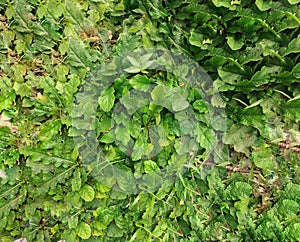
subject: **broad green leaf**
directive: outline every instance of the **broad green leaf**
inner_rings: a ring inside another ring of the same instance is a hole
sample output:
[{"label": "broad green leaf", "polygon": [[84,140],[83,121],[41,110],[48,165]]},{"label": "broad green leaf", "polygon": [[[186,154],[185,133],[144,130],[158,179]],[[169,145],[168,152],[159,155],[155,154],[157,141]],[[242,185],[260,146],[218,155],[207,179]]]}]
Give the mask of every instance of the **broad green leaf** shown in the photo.
[{"label": "broad green leaf", "polygon": [[293,70],[292,68],[292,73],[296,78],[300,78],[300,64],[299,62],[296,66],[294,66]]},{"label": "broad green leaf", "polygon": [[66,77],[69,72],[69,67],[65,65],[58,65],[56,69],[56,77],[59,82],[64,82],[66,81]]},{"label": "broad green leaf", "polygon": [[121,238],[123,236],[124,232],[118,227],[114,224],[112,224],[108,227],[107,232],[107,236],[111,237],[112,238]]},{"label": "broad green leaf", "polygon": [[256,72],[252,77],[251,80],[252,83],[257,86],[260,86],[269,82],[270,81],[271,75],[269,74],[272,74],[276,72],[279,72],[281,68],[280,66],[274,66],[270,67],[266,66],[263,66],[261,70]]},{"label": "broad green leaf", "polygon": [[239,119],[240,123],[245,125],[248,126],[254,127],[260,130],[262,129],[264,120],[266,119],[266,116],[263,114],[262,109],[260,106],[252,106],[250,105],[242,110],[239,115]]},{"label": "broad green leaf", "polygon": [[234,182],[234,183],[229,185],[226,189],[227,194],[230,198],[234,200],[241,199],[248,197],[249,197],[252,192],[252,188],[248,183],[244,182],[241,182],[237,181],[239,182]]},{"label": "broad green leaf", "polygon": [[257,0],[255,2],[255,3],[259,10],[261,11],[265,11],[269,10],[272,6],[272,2],[271,1]]},{"label": "broad green leaf", "polygon": [[[118,185],[122,192],[123,190],[125,193],[121,194],[123,193],[119,194],[120,198],[121,199],[122,199],[121,196],[125,196],[125,198],[127,193],[128,193],[132,194],[136,192],[136,181],[132,173],[131,174],[131,169],[125,166],[123,166],[117,171],[115,175],[117,179]],[[118,192],[117,191],[116,196],[118,196]],[[117,199],[119,199],[118,197]]]},{"label": "broad green leaf", "polygon": [[300,35],[298,35],[298,37],[291,40],[288,45],[285,51],[283,51],[284,56],[288,55],[292,53],[299,53],[300,51]]},{"label": "broad green leaf", "polygon": [[204,35],[201,34],[194,31],[192,31],[190,36],[189,41],[190,44],[198,47],[202,47],[203,45],[204,37],[205,39]]},{"label": "broad green leaf", "polygon": [[256,140],[257,140],[256,134],[257,134],[254,128],[238,124],[234,124],[230,129],[225,135],[223,139],[224,144],[229,144],[233,145],[235,150],[238,152],[248,153],[249,151],[249,147],[253,146],[254,145]]},{"label": "broad green leaf", "polygon": [[81,187],[82,180],[81,179],[81,174],[79,169],[76,169],[73,175],[72,180],[72,190],[74,191],[78,191]]},{"label": "broad green leaf", "polygon": [[240,81],[242,77],[241,75],[226,71],[225,71],[221,69],[219,69],[218,72],[219,75],[222,80],[226,83],[232,84],[236,84]]},{"label": "broad green leaf", "polygon": [[1,111],[10,107],[11,107],[12,104],[16,96],[15,92],[13,91],[9,91],[11,92],[6,92],[6,93],[0,96],[0,111]]},{"label": "broad green leaf", "polygon": [[[141,187],[146,187],[151,190],[158,190],[161,186],[164,181],[160,175],[156,173],[153,173],[149,174],[145,174],[142,179],[139,185]],[[147,208],[150,209],[151,207]]]},{"label": "broad green leaf", "polygon": [[231,6],[231,1],[229,0],[212,0],[213,4],[217,7],[223,7],[230,8]]},{"label": "broad green leaf", "polygon": [[143,92],[135,90],[132,90],[132,91],[121,97],[120,102],[121,103],[126,107],[128,114],[132,114],[136,111],[142,107],[146,106],[150,102],[150,98],[148,93]]},{"label": "broad green leaf", "polygon": [[211,101],[212,106],[218,108],[225,108],[226,104],[226,103],[223,99],[221,95],[217,94],[216,94],[212,96]]},{"label": "broad green leaf", "polygon": [[300,120],[299,114],[300,108],[300,99],[294,99],[296,100],[291,99],[291,100],[285,103],[281,106],[282,111],[284,114],[288,119],[296,121],[296,122]]},{"label": "broad green leaf", "polygon": [[178,93],[174,92],[171,98],[172,110],[176,112],[181,111],[189,107],[189,104],[187,100],[185,100],[183,96],[182,96]]},{"label": "broad green leaf", "polygon": [[130,134],[133,138],[137,138],[140,134],[142,130],[141,124],[141,120],[140,122],[139,118],[138,116],[135,120],[135,118],[131,118],[129,124],[129,128]]},{"label": "broad green leaf", "polygon": [[68,46],[68,61],[70,65],[76,68],[92,68],[93,65],[92,62],[97,60],[97,57],[92,56],[92,53],[89,48],[88,50],[86,47],[84,42],[71,38],[69,41]]},{"label": "broad green leaf", "polygon": [[297,195],[300,194],[300,185],[298,184],[290,183],[288,184],[287,184],[284,190],[285,191],[281,193],[281,197],[285,199],[289,199],[294,200],[299,204],[300,204],[300,197]]},{"label": "broad green leaf", "polygon": [[74,228],[75,230],[78,225],[78,217],[76,216],[70,216],[72,217],[68,218],[68,222],[69,228],[73,229]]},{"label": "broad green leaf", "polygon": [[208,105],[204,100],[196,100],[193,104],[194,109],[197,110],[201,113],[207,113],[209,112]]},{"label": "broad green leaf", "polygon": [[137,59],[133,57],[129,56],[127,58],[133,66],[138,67],[140,66],[141,62]]},{"label": "broad green leaf", "polygon": [[244,40],[242,39],[237,40],[233,37],[227,37],[227,43],[232,50],[238,50],[242,48],[244,44]]},{"label": "broad green leaf", "polygon": [[39,136],[40,140],[49,140],[53,139],[53,136],[58,135],[59,130],[60,130],[62,125],[60,120],[56,120],[52,121],[51,119],[51,122],[48,122],[43,125],[40,131],[40,135]]},{"label": "broad green leaf", "polygon": [[284,232],[285,232],[286,238],[288,238],[295,241],[299,241],[300,239],[300,223],[295,223],[291,225],[290,225],[286,228]]},{"label": "broad green leaf", "polygon": [[18,64],[13,66],[14,76],[14,80],[17,82],[23,82],[24,78],[24,76],[26,73],[26,67],[24,65]]},{"label": "broad green leaf", "polygon": [[[249,196],[246,196],[242,197],[238,202],[237,200],[234,204],[234,208],[236,208],[236,209],[241,211],[244,212],[247,210],[250,200],[250,197]],[[228,190],[229,194],[228,194],[230,198],[231,194],[231,191]]]},{"label": "broad green leaf", "polygon": [[274,171],[276,171],[277,167],[276,157],[272,154],[272,149],[263,145],[265,146],[262,146],[258,149],[252,152],[253,160],[255,165],[263,170],[264,173],[268,173]]},{"label": "broad green leaf", "polygon": [[289,3],[293,5],[299,3],[300,3],[300,0],[288,0]]},{"label": "broad green leaf", "polygon": [[33,161],[30,159],[26,162],[26,166],[31,168],[33,174],[36,175],[41,172],[46,173],[52,172],[55,168],[56,167],[52,164],[45,164],[42,162],[37,162]]},{"label": "broad green leaf", "polygon": [[150,241],[150,240],[149,236],[145,230],[141,229],[137,229],[129,241],[129,242],[142,241]]},{"label": "broad green leaf", "polygon": [[[154,149],[161,150],[161,147],[168,146],[170,143],[166,135],[166,133],[163,127],[159,126],[151,126],[149,133],[149,137],[153,140],[151,142],[154,147]],[[155,150],[154,152],[156,152]]]},{"label": "broad green leaf", "polygon": [[93,187],[90,187],[92,186],[85,184],[87,185],[82,186],[80,190],[80,194],[81,198],[87,202],[90,202],[94,200],[95,193]]},{"label": "broad green leaf", "polygon": [[135,66],[131,66],[129,67],[124,69],[124,71],[125,71],[129,73],[137,73],[141,72],[141,71],[140,67]]},{"label": "broad green leaf", "polygon": [[129,80],[130,85],[135,89],[143,91],[147,91],[149,88],[152,81],[145,76],[139,75],[135,75],[134,77]]},{"label": "broad green leaf", "polygon": [[91,231],[92,233],[90,225],[86,224],[88,223],[81,222],[77,227],[76,229],[77,233],[77,235],[81,238],[85,240],[90,238],[91,236]]},{"label": "broad green leaf", "polygon": [[146,156],[146,157],[151,153],[153,149],[153,145],[150,143],[148,143],[148,134],[145,133],[147,132],[143,132],[138,136],[133,148],[132,154],[132,158],[134,161],[139,160],[143,157]]},{"label": "broad green leaf", "polygon": [[150,174],[152,173],[159,172],[160,170],[157,164],[155,164],[157,163],[151,160],[147,160],[145,161],[144,162],[144,168],[145,172]]},{"label": "broad green leaf", "polygon": [[295,215],[296,215],[299,210],[300,206],[296,201],[287,199],[284,199],[278,203],[278,212],[284,217],[289,217]]},{"label": "broad green leaf", "polygon": [[113,87],[108,87],[103,94],[99,97],[98,102],[98,103],[103,111],[108,112],[112,109],[113,105],[114,105],[115,97],[114,93],[115,91]]},{"label": "broad green leaf", "polygon": [[164,87],[165,86],[159,85],[155,87],[151,93],[152,99],[156,102],[154,103],[158,105],[165,102],[164,99],[164,97],[167,97],[167,92]]},{"label": "broad green leaf", "polygon": [[153,55],[152,53],[148,53],[148,54],[143,55],[139,57],[142,63],[147,63]]},{"label": "broad green leaf", "polygon": [[116,129],[115,130],[115,136],[117,140],[121,142],[124,146],[126,146],[130,140],[130,135],[129,130],[128,128],[121,125],[117,125]]},{"label": "broad green leaf", "polygon": [[104,134],[99,141],[105,143],[110,144],[108,143],[113,143],[115,140],[114,134],[112,129],[111,131],[110,129],[110,131]]}]

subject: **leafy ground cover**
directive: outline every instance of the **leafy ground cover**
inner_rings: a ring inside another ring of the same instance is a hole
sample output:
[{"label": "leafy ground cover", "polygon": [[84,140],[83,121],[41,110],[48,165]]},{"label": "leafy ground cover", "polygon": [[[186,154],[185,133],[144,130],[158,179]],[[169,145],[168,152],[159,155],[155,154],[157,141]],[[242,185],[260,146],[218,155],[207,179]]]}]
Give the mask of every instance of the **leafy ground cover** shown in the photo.
[{"label": "leafy ground cover", "polygon": [[[204,1],[94,0],[83,1],[67,0],[2,1],[0,7],[1,48],[0,53],[0,183],[0,238],[3,242],[25,238],[29,241],[275,241],[300,241],[300,199],[299,170],[300,138],[299,128],[300,98],[300,13],[299,0],[269,1],[243,1],[215,0]],[[193,63],[204,69],[207,74],[193,72]]]}]

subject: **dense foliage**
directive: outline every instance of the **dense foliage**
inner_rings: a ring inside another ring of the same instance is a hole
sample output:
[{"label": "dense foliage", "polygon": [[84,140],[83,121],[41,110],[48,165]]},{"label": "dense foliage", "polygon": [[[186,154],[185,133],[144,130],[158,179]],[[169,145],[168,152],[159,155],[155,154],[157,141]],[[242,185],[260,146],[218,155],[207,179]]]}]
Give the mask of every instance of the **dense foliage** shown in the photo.
[{"label": "dense foliage", "polygon": [[[299,167],[300,141],[299,125],[300,101],[300,0],[269,1],[257,0],[160,1],[140,0],[96,0],[78,1],[74,0],[14,1],[0,0],[0,113],[0,240],[4,242],[24,238],[30,241],[237,241],[300,241],[300,171]],[[133,51],[142,49],[168,50],[186,57],[183,61],[175,55],[164,59],[164,69],[150,68],[154,62],[152,55]],[[189,72],[192,65],[187,60],[194,61],[208,73],[211,78],[201,79],[199,88],[194,87],[199,80]],[[111,82],[94,102],[94,95],[107,78]],[[182,133],[180,122],[191,121],[187,133]],[[184,73],[195,82],[184,82],[179,73]],[[177,64],[175,71],[168,63],[173,57]],[[139,53],[139,60],[125,53]],[[172,179],[162,180],[163,175],[171,175]],[[188,117],[187,106],[195,116]],[[169,163],[175,163],[179,171],[171,167]],[[159,138],[157,142],[151,142],[154,136]],[[119,75],[118,68],[125,70]],[[114,174],[112,167],[119,168]],[[189,137],[188,143],[182,136]]]}]

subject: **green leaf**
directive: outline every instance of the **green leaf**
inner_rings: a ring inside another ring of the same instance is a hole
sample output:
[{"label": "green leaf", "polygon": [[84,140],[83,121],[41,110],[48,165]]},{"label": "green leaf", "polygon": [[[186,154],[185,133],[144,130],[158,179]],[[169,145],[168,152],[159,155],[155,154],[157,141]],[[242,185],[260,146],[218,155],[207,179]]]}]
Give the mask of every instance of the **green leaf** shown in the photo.
[{"label": "green leaf", "polygon": [[77,235],[81,238],[85,240],[90,238],[91,236],[91,229],[90,225],[86,224],[88,223],[81,222],[77,227]]},{"label": "green leaf", "polygon": [[[149,98],[149,94],[147,93],[135,90],[132,90],[132,91],[121,97],[120,102],[121,103],[126,107],[128,114],[132,114],[137,110],[142,107],[146,106],[150,102]],[[122,122],[123,124],[123,121]]]},{"label": "green leaf", "polygon": [[178,93],[174,92],[171,98],[172,110],[176,112],[182,111],[183,110],[189,107],[189,102],[186,100],[185,100],[183,96],[182,96]]},{"label": "green leaf", "polygon": [[212,0],[213,4],[217,7],[223,7],[230,8],[231,6],[231,1],[229,0]]},{"label": "green leaf", "polygon": [[66,76],[69,72],[69,67],[65,65],[58,65],[56,69],[56,77],[59,82],[65,82],[67,80],[66,77]]},{"label": "green leaf", "polygon": [[146,160],[145,162],[144,160],[144,168],[145,172],[149,174],[157,172],[161,171],[160,170],[158,166],[154,161],[150,160]]},{"label": "green leaf", "polygon": [[110,131],[104,134],[99,141],[103,143],[110,144],[108,143],[113,143],[115,140],[114,134],[112,129],[111,131],[110,129]]},{"label": "green leaf", "polygon": [[80,193],[81,198],[87,202],[89,202],[93,201],[95,194],[94,190],[91,186],[86,184],[82,188],[81,186]]},{"label": "green leaf", "polygon": [[251,82],[256,86],[260,86],[262,85],[270,82],[271,75],[270,74],[277,72],[279,72],[281,68],[280,66],[273,66],[269,67],[267,66],[263,66],[261,70],[256,72],[253,76],[252,75]]},{"label": "green leaf", "polygon": [[300,0],[288,0],[289,3],[293,5],[299,3],[300,3]]},{"label": "green leaf", "polygon": [[122,230],[114,224],[112,224],[108,227],[107,232],[107,236],[114,238],[121,238],[123,235],[124,234]]},{"label": "green leaf", "polygon": [[260,106],[254,106],[250,105],[242,110],[239,115],[239,119],[240,123],[245,125],[254,127],[260,130],[264,127],[263,124],[263,122],[266,118],[267,117],[263,114],[262,109]]},{"label": "green leaf", "polygon": [[244,40],[242,39],[237,40],[233,37],[226,37],[227,39],[227,43],[232,50],[238,50],[242,48],[244,44]]},{"label": "green leaf", "polygon": [[53,138],[53,136],[58,135],[60,128],[61,130],[62,123],[61,125],[61,120],[51,120],[51,122],[46,122],[42,127],[40,131],[40,137],[39,135],[40,140],[45,140],[45,141],[54,139]]},{"label": "green leaf", "polygon": [[130,85],[135,89],[143,91],[148,91],[149,88],[152,81],[145,76],[139,75],[135,75],[134,77],[129,80]]},{"label": "green leaf", "polygon": [[114,93],[115,91],[113,87],[108,87],[103,94],[99,97],[98,102],[98,103],[103,111],[108,112],[112,109],[113,105],[114,105],[115,97]]},{"label": "green leaf", "polygon": [[293,39],[289,42],[288,46],[285,51],[283,51],[284,56],[288,55],[292,53],[299,53],[300,51],[300,35],[298,35],[298,37]]},{"label": "green leaf", "polygon": [[129,242],[142,241],[150,241],[149,235],[147,233],[144,229],[137,229],[129,241]]},{"label": "green leaf", "polygon": [[133,148],[132,154],[132,158],[134,161],[139,160],[143,157],[146,156],[147,158],[153,149],[153,145],[150,143],[148,143],[148,135],[145,133],[147,132],[141,132],[139,136],[138,136]]},{"label": "green leaf", "polygon": [[14,100],[16,96],[15,92],[13,91],[9,91],[11,92],[6,92],[6,93],[0,96],[0,113],[3,110],[8,108],[11,107]]},{"label": "green leaf", "polygon": [[276,158],[272,153],[272,149],[265,145],[263,146],[262,146],[258,149],[253,152],[252,151],[253,160],[254,164],[258,167],[262,169],[264,173],[268,173],[274,171],[276,171],[277,167]]},{"label": "green leaf", "polygon": [[230,144],[234,145],[234,149],[238,152],[248,153],[249,151],[249,147],[253,146],[254,145],[256,140],[257,140],[256,133],[255,129],[252,127],[250,127],[238,124],[234,124],[230,129],[225,135],[222,141],[226,144]]},{"label": "green leaf", "polygon": [[96,61],[95,57],[93,57],[91,51],[85,47],[85,43],[81,42],[83,41],[78,41],[73,38],[69,41],[68,45],[69,49],[68,54],[68,61],[70,65],[79,68],[77,67],[88,68],[92,68],[93,66],[92,61]]},{"label": "green leaf", "polygon": [[226,192],[229,197],[234,200],[241,199],[248,197],[249,197],[252,192],[252,188],[248,183],[244,182],[241,182],[237,181],[239,182],[234,182],[234,183],[229,185],[226,189]]},{"label": "green leaf", "polygon": [[76,169],[73,175],[72,180],[72,191],[78,191],[81,187],[82,180],[81,179],[81,174],[79,169]]},{"label": "green leaf", "polygon": [[261,11],[265,11],[269,10],[272,6],[272,2],[271,1],[257,0],[255,2],[255,3],[259,10]]},{"label": "green leaf", "polygon": [[194,109],[197,110],[201,113],[207,113],[209,112],[208,105],[204,100],[196,100],[193,104]]},{"label": "green leaf", "polygon": [[72,217],[68,218],[68,222],[69,228],[71,228],[72,229],[77,227],[78,225],[78,217],[76,216],[70,216]]},{"label": "green leaf", "polygon": [[286,228],[284,232],[286,236],[286,238],[288,238],[295,241],[299,241],[300,239],[300,223],[296,223],[291,225],[290,225]]},{"label": "green leaf", "polygon": [[226,71],[225,71],[221,69],[219,69],[218,72],[219,75],[223,82],[224,81],[226,83],[233,84],[237,84],[242,78],[242,76],[241,75]]},{"label": "green leaf", "polygon": [[135,66],[131,66],[129,67],[124,69],[124,71],[125,71],[129,73],[137,73],[141,72],[141,71],[140,67]]},{"label": "green leaf", "polygon": [[153,100],[154,100],[156,105],[158,105],[162,103],[164,103],[165,99],[165,97],[168,97],[167,91],[165,87],[161,85],[159,85],[155,87],[151,93],[151,96]]},{"label": "green leaf", "polygon": [[300,79],[300,64],[299,62],[296,66],[294,66],[293,70],[292,68],[292,73],[295,77]]},{"label": "green leaf", "polygon": [[282,216],[287,218],[297,214],[297,213],[299,210],[300,206],[296,201],[287,199],[283,199],[285,200],[280,201],[278,205],[278,211]]},{"label": "green leaf", "polygon": [[127,56],[127,58],[133,66],[138,67],[139,67],[141,63],[140,62],[139,60],[130,56]]},{"label": "green leaf", "polygon": [[201,34],[194,31],[192,31],[190,36],[189,41],[190,44],[198,47],[202,47],[203,45],[204,36]]},{"label": "green leaf", "polygon": [[30,159],[26,162],[26,166],[31,168],[32,169],[32,173],[35,175],[41,172],[46,173],[52,172],[55,168],[55,166],[53,164],[49,165],[50,164],[45,164],[42,162],[37,162],[33,161]]},{"label": "green leaf", "polygon": [[125,146],[127,145],[131,138],[130,137],[130,133],[128,128],[121,125],[117,125],[117,126],[115,130],[115,136],[118,141],[119,141]]},{"label": "green leaf", "polygon": [[291,99],[291,100],[285,103],[283,103],[282,108],[281,106],[282,111],[287,118],[294,121],[298,122],[300,119],[299,115],[300,109],[300,99]]}]

